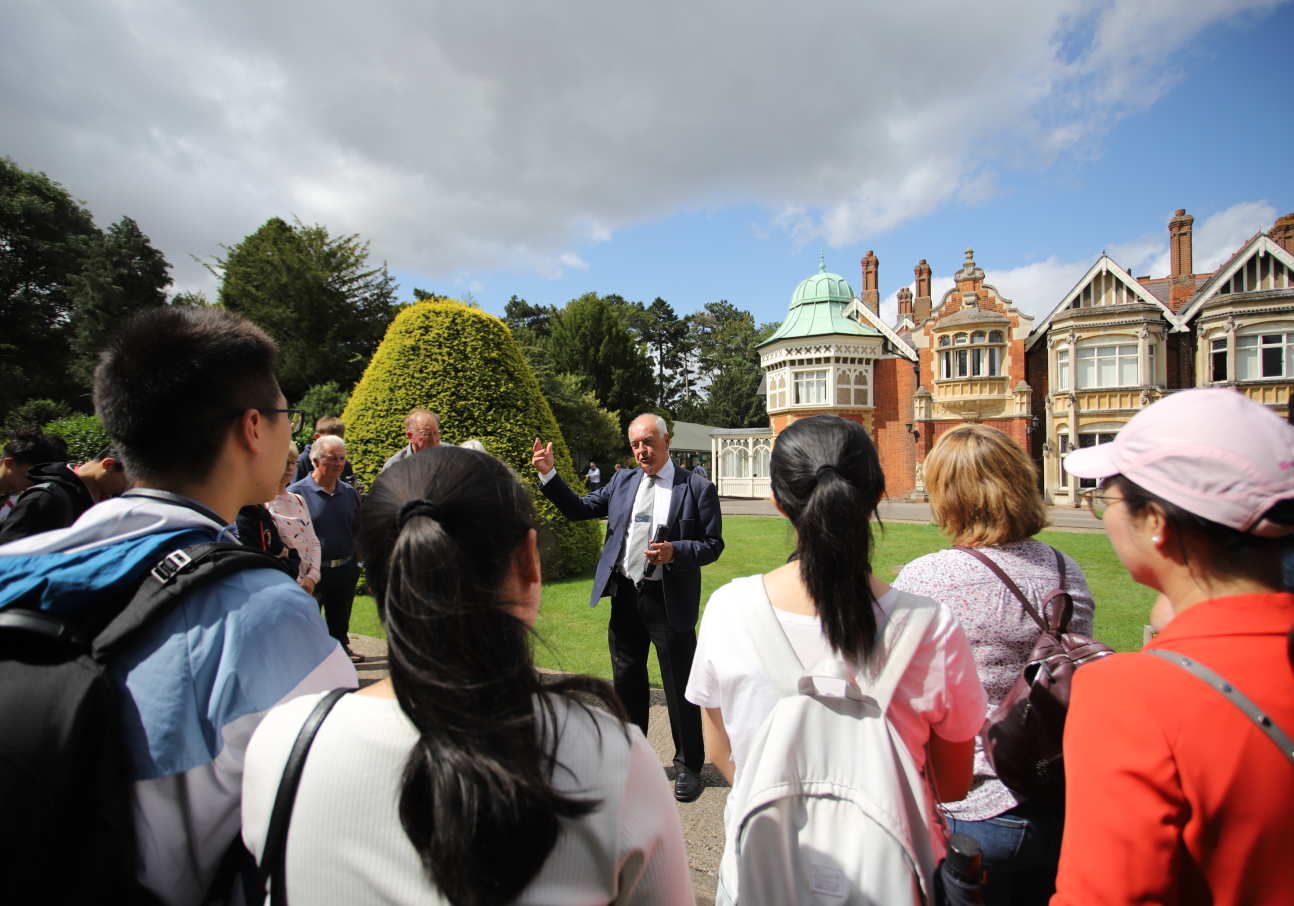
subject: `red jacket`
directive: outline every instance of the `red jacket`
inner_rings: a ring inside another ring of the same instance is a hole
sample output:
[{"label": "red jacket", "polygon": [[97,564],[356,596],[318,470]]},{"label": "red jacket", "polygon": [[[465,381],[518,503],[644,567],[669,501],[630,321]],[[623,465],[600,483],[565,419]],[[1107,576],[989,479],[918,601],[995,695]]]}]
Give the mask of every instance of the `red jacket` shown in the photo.
[{"label": "red jacket", "polygon": [[[1067,780],[1066,821],[1054,906],[1126,903],[1185,904],[1290,904],[1294,893],[1294,764],[1220,693],[1175,664],[1139,653],[1111,656],[1081,669],[1075,676],[1064,744]],[[1294,622],[1294,594],[1261,594],[1212,599],[1185,610],[1148,646],[1180,652],[1212,668],[1257,703],[1286,731],[1294,734],[1294,671],[1287,657],[1285,636]]]}]

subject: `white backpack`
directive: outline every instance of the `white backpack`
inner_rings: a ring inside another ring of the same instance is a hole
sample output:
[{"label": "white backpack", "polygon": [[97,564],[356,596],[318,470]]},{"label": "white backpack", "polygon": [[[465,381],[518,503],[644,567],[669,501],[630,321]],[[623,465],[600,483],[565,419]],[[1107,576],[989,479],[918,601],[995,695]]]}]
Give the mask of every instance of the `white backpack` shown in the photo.
[{"label": "white backpack", "polygon": [[734,836],[726,841],[720,872],[720,896],[744,906],[803,904],[918,904],[930,902],[934,867],[926,786],[906,746],[886,715],[894,690],[935,617],[937,604],[927,598],[903,594],[884,625],[881,648],[873,660],[880,671],[856,671],[837,658],[828,658],[806,673],[770,605],[754,607],[747,629],[780,699],[760,727],[733,794]]}]

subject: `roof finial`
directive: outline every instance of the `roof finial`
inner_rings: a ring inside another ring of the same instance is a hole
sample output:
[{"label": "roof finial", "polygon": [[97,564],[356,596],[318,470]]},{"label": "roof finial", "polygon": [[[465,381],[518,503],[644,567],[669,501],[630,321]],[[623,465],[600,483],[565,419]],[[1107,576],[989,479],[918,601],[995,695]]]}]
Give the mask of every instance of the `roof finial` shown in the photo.
[{"label": "roof finial", "polygon": [[819,261],[819,273],[825,273],[825,258],[823,249],[820,246]]}]

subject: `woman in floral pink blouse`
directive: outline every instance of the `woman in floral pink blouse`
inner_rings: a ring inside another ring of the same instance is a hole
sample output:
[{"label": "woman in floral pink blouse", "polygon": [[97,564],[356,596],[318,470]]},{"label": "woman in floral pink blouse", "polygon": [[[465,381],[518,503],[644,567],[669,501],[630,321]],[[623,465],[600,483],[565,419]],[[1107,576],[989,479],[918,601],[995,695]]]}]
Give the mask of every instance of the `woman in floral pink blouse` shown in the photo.
[{"label": "woman in floral pink blouse", "polygon": [[[1054,549],[1031,538],[1046,525],[1047,516],[1034,465],[1021,447],[1000,430],[971,423],[954,429],[941,437],[925,461],[924,474],[935,521],[955,545],[975,548],[999,566],[1031,601],[1039,601],[1059,584]],[[977,739],[972,788],[963,801],[945,804],[951,832],[967,833],[980,841],[988,874],[986,904],[1045,904],[1054,890],[1063,821],[1060,807],[1024,800],[998,781]],[[986,717],[997,708],[1019,675],[1039,635],[1039,627],[992,571],[965,552],[950,548],[918,558],[903,568],[892,587],[938,600],[958,616],[971,643],[980,678],[988,697]],[[1066,555],[1066,587],[1075,601],[1070,630],[1091,635],[1094,602],[1081,569]]]},{"label": "woman in floral pink blouse", "polygon": [[279,494],[272,500],[266,503],[282,541],[299,554],[300,564],[297,581],[307,592],[312,593],[320,577],[321,545],[315,533],[307,505],[301,496],[287,491],[287,485],[294,479],[299,450],[290,442],[287,461],[281,480]]}]

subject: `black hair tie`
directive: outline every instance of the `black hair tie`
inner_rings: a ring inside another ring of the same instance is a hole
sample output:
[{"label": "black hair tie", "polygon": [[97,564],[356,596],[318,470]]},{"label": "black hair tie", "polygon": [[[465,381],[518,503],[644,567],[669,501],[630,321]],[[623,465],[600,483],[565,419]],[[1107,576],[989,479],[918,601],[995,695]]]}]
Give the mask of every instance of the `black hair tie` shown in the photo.
[{"label": "black hair tie", "polygon": [[430,501],[423,499],[415,499],[405,503],[401,508],[398,515],[398,527],[402,529],[409,519],[416,517],[427,517],[439,522],[443,520],[445,513],[440,507]]},{"label": "black hair tie", "polygon": [[839,476],[840,474],[836,466],[830,463],[821,465],[816,469],[815,476],[815,481],[822,481],[826,474],[831,473]]}]

